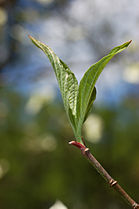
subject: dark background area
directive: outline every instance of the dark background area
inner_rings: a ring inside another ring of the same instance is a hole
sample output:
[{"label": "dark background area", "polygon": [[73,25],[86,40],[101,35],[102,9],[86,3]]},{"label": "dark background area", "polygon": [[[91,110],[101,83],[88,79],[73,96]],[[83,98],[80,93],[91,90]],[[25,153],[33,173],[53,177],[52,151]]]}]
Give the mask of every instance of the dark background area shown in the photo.
[{"label": "dark background area", "polygon": [[110,1],[94,0],[15,0],[0,0],[0,209],[103,209],[121,209],[130,208],[124,202],[104,181],[78,150],[68,145],[68,141],[75,139],[67,119],[54,73],[47,58],[27,39],[29,34],[48,44],[62,60],[66,62],[79,80],[90,65],[102,58],[110,49],[131,39],[133,40],[131,46],[111,61],[100,77],[97,83],[97,97],[90,115],[84,126],[83,131],[87,144],[96,157],[108,171],[135,200],[139,201],[139,59],[139,0],[114,0]]}]

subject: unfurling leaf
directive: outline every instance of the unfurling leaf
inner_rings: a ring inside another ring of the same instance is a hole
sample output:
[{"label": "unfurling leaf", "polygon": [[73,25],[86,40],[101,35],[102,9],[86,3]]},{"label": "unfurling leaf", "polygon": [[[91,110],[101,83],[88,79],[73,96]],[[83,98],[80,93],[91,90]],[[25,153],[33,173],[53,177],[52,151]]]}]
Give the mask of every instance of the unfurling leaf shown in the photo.
[{"label": "unfurling leaf", "polygon": [[115,49],[112,49],[108,55],[103,57],[103,58],[96,63],[91,66],[85,73],[83,77],[80,82],[79,86],[77,102],[77,119],[78,123],[77,128],[77,132],[80,135],[82,127],[83,124],[86,117],[86,113],[89,106],[93,93],[95,96],[95,90],[94,90],[96,82],[99,76],[104,68],[111,59],[117,54],[124,50],[131,42],[132,41],[129,41],[125,43],[124,44],[114,48]]},{"label": "unfurling leaf", "polygon": [[91,66],[85,73],[83,77],[80,82],[79,86],[76,78],[74,74],[64,62],[60,59],[58,57],[52,50],[51,48],[30,36],[29,37],[33,43],[43,51],[48,57],[51,63],[56,75],[62,96],[64,104],[64,106],[71,124],[75,135],[76,139],[81,142],[81,134],[82,126],[87,117],[89,112],[96,97],[96,90],[95,85],[98,78],[100,74],[109,61],[118,53],[124,50],[131,42],[132,41],[129,41],[119,46],[112,49],[108,55],[104,57],[96,63]]},{"label": "unfurling leaf", "polygon": [[29,37],[33,43],[43,51],[48,57],[51,63],[56,75],[60,89],[62,96],[64,104],[64,106],[75,134],[76,131],[74,130],[76,129],[75,125],[76,109],[77,99],[78,87],[78,83],[76,78],[74,74],[64,62],[60,59],[58,57],[52,50],[51,48],[32,37],[30,35]]}]

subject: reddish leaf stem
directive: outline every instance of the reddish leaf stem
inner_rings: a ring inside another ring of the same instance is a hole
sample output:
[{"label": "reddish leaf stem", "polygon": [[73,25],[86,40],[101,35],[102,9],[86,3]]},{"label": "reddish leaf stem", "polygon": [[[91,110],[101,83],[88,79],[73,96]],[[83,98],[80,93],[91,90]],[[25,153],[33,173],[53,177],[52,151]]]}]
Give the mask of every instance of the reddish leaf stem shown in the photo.
[{"label": "reddish leaf stem", "polygon": [[106,181],[109,185],[115,189],[125,200],[133,209],[139,209],[139,204],[134,201],[125,191],[118,183],[118,182],[114,180],[102,166],[91,153],[89,149],[90,148],[88,148],[84,145],[80,143],[75,141],[72,141],[68,143],[74,146],[75,146],[80,149],[82,154],[86,157],[93,166],[100,174]]}]

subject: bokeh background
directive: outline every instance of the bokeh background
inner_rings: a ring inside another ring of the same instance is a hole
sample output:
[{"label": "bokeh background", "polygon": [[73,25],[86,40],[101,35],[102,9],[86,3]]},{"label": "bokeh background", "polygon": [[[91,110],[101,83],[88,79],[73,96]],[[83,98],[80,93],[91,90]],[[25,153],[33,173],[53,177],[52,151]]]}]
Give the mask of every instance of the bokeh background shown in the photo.
[{"label": "bokeh background", "polygon": [[59,89],[51,66],[45,55],[30,42],[27,35],[29,34],[46,43],[53,49],[60,58],[68,64],[79,80],[90,65],[102,58],[110,49],[131,39],[133,40],[131,46],[111,61],[100,77],[97,83],[97,97],[92,111],[84,126],[83,133],[92,152],[113,177],[127,190],[132,197],[139,201],[139,0],[133,0],[55,0],[0,0],[0,209],[107,209],[130,209],[117,194],[113,191],[109,187],[88,162],[83,158],[78,150],[68,145],[68,141],[73,140],[74,136],[66,117]]}]

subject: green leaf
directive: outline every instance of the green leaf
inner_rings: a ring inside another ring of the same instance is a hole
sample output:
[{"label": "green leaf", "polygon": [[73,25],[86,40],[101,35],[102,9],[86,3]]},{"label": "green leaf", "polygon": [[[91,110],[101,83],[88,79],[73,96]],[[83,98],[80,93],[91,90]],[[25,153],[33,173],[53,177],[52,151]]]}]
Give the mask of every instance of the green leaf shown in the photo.
[{"label": "green leaf", "polygon": [[96,98],[96,92],[97,94],[95,86],[93,90],[93,91],[88,104],[85,115],[84,121],[85,123],[86,118],[87,120],[88,115],[93,103],[94,102]]},{"label": "green leaf", "polygon": [[64,104],[65,109],[67,113],[68,117],[70,121],[75,134],[76,134],[76,127],[75,118],[77,114],[76,113],[77,99],[78,87],[78,83],[76,78],[74,74],[64,62],[60,59],[58,57],[52,50],[51,48],[32,37],[30,35],[29,37],[34,44],[38,47],[46,54],[50,61],[55,72],[58,82],[62,96]]},{"label": "green leaf", "polygon": [[77,102],[77,120],[76,120],[78,124],[77,127],[77,135],[81,135],[81,131],[83,123],[86,118],[86,115],[91,105],[92,97],[93,95],[93,101],[95,98],[95,90],[94,90],[96,82],[99,76],[104,68],[111,59],[117,54],[125,49],[131,42],[132,41],[129,41],[119,46],[112,49],[108,55],[104,57],[96,63],[91,66],[86,72],[80,82],[79,87]]},{"label": "green leaf", "polygon": [[132,41],[129,41],[120,46],[116,47],[110,51],[108,55],[104,57],[96,63],[91,66],[86,72],[80,82],[80,84],[78,88],[78,83],[76,77],[66,64],[60,59],[57,56],[52,50],[51,48],[30,36],[29,37],[34,44],[38,47],[46,54],[50,61],[55,72],[58,82],[62,96],[65,108],[69,119],[74,132],[75,136],[78,141],[82,142],[81,138],[81,134],[82,126],[87,117],[89,112],[96,97],[96,90],[95,85],[98,78],[100,74],[108,62],[118,53],[124,50],[131,42]]}]

